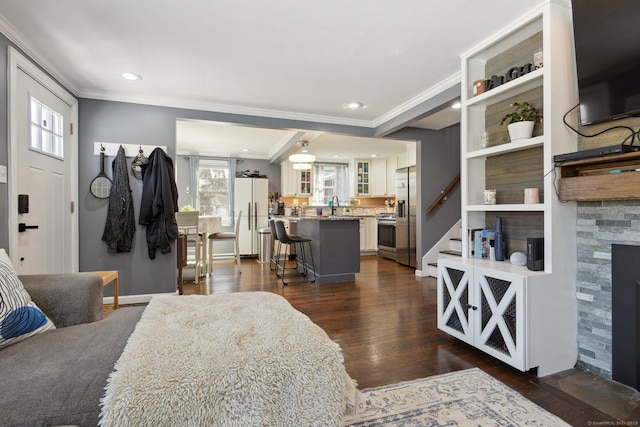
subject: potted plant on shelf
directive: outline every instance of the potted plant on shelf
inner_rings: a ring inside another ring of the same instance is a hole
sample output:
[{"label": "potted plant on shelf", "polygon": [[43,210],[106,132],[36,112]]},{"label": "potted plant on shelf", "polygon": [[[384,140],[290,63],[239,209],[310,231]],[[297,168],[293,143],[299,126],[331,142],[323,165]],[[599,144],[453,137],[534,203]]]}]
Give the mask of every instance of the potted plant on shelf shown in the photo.
[{"label": "potted plant on shelf", "polygon": [[531,138],[535,123],[542,121],[542,116],[535,107],[526,102],[519,103],[514,103],[509,106],[516,107],[514,111],[503,116],[501,123],[502,126],[506,121],[511,142],[518,139],[524,139]]}]

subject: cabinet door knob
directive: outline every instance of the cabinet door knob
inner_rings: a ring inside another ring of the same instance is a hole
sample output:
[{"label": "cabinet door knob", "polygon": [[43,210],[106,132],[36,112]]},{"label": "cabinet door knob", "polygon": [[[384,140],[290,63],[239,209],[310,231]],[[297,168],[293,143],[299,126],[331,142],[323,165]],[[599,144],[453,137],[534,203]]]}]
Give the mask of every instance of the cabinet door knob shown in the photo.
[{"label": "cabinet door knob", "polygon": [[468,309],[477,310],[477,306],[474,306],[470,304],[467,304],[467,307]]}]

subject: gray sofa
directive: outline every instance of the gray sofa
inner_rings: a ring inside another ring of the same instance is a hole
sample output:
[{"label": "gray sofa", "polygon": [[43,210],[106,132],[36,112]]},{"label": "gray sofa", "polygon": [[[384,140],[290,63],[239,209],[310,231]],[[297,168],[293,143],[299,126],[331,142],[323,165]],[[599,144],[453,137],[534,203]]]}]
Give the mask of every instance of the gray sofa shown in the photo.
[{"label": "gray sofa", "polygon": [[95,274],[80,273],[76,274],[41,275],[21,276],[21,280],[34,301],[56,325],[56,329],[29,338],[0,350],[0,426],[49,426],[64,425],[97,426],[100,409],[100,403],[108,377],[142,314],[144,307],[129,307],[116,310],[103,317],[103,287],[101,277]]}]

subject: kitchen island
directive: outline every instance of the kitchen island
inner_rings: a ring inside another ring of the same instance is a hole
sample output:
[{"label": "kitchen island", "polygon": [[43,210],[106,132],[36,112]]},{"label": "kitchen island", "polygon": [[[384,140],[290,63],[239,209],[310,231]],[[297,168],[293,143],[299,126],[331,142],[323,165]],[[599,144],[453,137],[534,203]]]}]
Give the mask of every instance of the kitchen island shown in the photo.
[{"label": "kitchen island", "polygon": [[[326,216],[308,217],[302,216],[300,217],[285,217],[291,222],[297,222],[297,230],[295,234],[312,240],[311,245],[315,266],[308,265],[309,270],[315,275],[316,284],[354,281],[356,273],[360,272],[360,217],[350,216]],[[307,262],[311,262],[308,255]]]}]

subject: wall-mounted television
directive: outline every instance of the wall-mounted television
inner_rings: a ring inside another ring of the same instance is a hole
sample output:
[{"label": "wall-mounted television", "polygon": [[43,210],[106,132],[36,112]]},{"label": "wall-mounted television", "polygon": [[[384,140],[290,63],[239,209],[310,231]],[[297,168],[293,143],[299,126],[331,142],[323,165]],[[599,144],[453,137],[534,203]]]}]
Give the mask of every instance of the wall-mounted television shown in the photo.
[{"label": "wall-mounted television", "polygon": [[609,121],[621,118],[640,115],[640,0],[572,0],[573,25],[579,93],[581,124],[586,125]]}]

